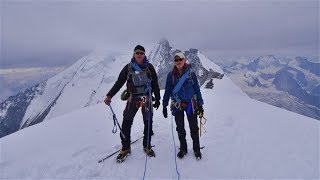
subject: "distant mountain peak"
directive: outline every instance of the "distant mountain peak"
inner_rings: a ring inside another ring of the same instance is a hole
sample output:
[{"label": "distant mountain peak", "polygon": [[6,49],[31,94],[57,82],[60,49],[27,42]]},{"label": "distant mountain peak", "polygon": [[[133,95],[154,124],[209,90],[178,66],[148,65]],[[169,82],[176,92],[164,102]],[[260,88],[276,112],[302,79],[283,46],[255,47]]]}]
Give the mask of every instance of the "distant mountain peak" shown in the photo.
[{"label": "distant mountain peak", "polygon": [[280,65],[280,61],[273,55],[267,55],[265,56],[260,56],[258,59],[259,63],[261,67],[279,66]]},{"label": "distant mountain peak", "polygon": [[245,66],[250,70],[252,71],[256,71],[260,69],[265,69],[271,67],[277,67],[281,66],[281,64],[279,60],[273,55],[263,55],[265,56],[261,56],[255,59]]},{"label": "distant mountain peak", "polygon": [[160,39],[158,44],[166,46],[169,46],[169,42],[166,38],[162,38]]},{"label": "distant mountain peak", "polygon": [[155,68],[156,71],[158,71],[168,64],[173,65],[173,62],[169,60],[173,59],[172,58],[172,53],[173,51],[171,46],[170,45],[168,40],[163,38],[153,47],[153,48],[150,52],[149,56],[148,57],[149,61],[152,63]]},{"label": "distant mountain peak", "polygon": [[204,67],[199,56],[199,50],[195,48],[190,48],[189,50],[183,51],[179,49],[173,49],[170,45],[168,40],[163,38],[154,46],[154,47],[150,53],[148,57],[148,58],[155,68],[158,73],[159,83],[160,88],[164,88],[167,75],[172,69],[174,66],[174,61],[173,61],[175,53],[179,52],[183,52],[188,62],[191,66],[192,67],[192,71],[195,72],[199,79],[200,85],[202,85],[205,81],[210,79],[211,78],[216,78],[220,77],[221,74],[213,71],[212,69],[205,69],[210,67]]}]

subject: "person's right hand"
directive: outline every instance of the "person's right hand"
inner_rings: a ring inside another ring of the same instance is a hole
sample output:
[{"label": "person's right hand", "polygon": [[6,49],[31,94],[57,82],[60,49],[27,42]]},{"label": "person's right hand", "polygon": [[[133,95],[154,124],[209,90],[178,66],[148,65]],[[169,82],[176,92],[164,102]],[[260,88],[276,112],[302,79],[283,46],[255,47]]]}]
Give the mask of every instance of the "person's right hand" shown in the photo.
[{"label": "person's right hand", "polygon": [[106,96],[106,98],[104,100],[105,104],[109,106],[110,106],[111,100],[112,98],[110,96]]},{"label": "person's right hand", "polygon": [[163,115],[166,119],[168,116],[167,111],[167,107],[163,107]]}]

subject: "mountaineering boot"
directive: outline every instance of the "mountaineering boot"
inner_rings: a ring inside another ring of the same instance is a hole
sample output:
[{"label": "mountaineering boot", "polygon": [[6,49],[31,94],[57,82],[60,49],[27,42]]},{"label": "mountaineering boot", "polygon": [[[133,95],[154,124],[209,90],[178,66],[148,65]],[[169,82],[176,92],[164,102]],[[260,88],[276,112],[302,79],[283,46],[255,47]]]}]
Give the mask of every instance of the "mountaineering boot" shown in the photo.
[{"label": "mountaineering boot", "polygon": [[177,153],[177,157],[181,159],[187,154],[187,151],[182,149],[179,149],[181,150]]},{"label": "mountaineering boot", "polygon": [[150,157],[155,157],[155,152],[151,149],[153,148],[144,148],[145,153]]},{"label": "mountaineering boot", "polygon": [[127,150],[121,149],[117,157],[117,163],[121,163],[125,160],[128,155],[130,155],[131,151],[131,149],[125,149]]},{"label": "mountaineering boot", "polygon": [[199,151],[195,151],[194,154],[197,160],[200,160],[202,157],[202,153]]}]

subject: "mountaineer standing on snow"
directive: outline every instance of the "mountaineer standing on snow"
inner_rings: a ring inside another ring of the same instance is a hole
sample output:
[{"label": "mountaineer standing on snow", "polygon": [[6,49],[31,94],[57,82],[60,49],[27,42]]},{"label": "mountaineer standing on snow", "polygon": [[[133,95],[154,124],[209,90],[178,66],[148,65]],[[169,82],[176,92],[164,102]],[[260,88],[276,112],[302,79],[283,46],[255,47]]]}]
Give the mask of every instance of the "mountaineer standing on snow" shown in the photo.
[{"label": "mountaineer standing on snow", "polygon": [[124,137],[120,135],[122,146],[122,148],[117,158],[117,162],[122,162],[128,154],[130,154],[131,150],[130,146],[131,142],[131,127],[136,113],[140,107],[143,115],[144,127],[143,147],[148,156],[155,156],[155,154],[151,147],[151,135],[153,134],[152,127],[152,119],[153,113],[152,102],[151,93],[154,93],[155,97],[155,103],[153,105],[157,110],[160,105],[160,91],[158,83],[158,78],[155,70],[152,64],[148,60],[145,55],[145,50],[143,46],[137,45],[134,49],[133,57],[130,62],[121,71],[117,80],[112,88],[108,93],[104,101],[108,105],[110,105],[111,100],[114,95],[119,91],[126,81],[127,91],[127,102],[123,115],[122,129]]},{"label": "mountaineer standing on snow", "polygon": [[195,73],[191,71],[191,66],[186,63],[185,55],[180,52],[175,54],[175,65],[172,71],[168,73],[166,82],[165,93],[163,99],[163,114],[166,119],[168,115],[167,112],[167,108],[170,97],[171,97],[171,104],[170,108],[174,117],[175,115],[176,128],[178,135],[180,143],[180,150],[177,154],[177,158],[183,158],[187,154],[187,150],[186,133],[184,126],[184,112],[186,112],[187,118],[189,122],[190,129],[191,135],[193,142],[193,147],[194,153],[197,159],[201,159],[202,155],[200,151],[199,135],[198,130],[197,113],[201,118],[203,115],[203,101],[198,81]]}]

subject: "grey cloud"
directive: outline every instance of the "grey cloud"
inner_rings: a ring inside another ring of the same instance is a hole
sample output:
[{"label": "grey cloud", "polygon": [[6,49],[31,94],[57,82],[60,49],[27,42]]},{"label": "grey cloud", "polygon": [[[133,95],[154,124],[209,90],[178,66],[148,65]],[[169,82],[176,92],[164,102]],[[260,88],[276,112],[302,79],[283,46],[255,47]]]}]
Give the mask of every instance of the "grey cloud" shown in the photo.
[{"label": "grey cloud", "polygon": [[[36,63],[41,61],[42,64],[52,65],[52,60],[41,59],[32,57],[37,56],[44,56],[49,53],[51,59],[54,53],[69,54],[68,52],[84,52],[98,47],[125,48],[131,48],[136,44],[156,43],[161,37],[168,38],[171,44],[180,48],[195,47],[201,49],[212,49],[226,52],[234,50],[254,51],[260,49],[287,48],[291,46],[312,46],[314,50],[318,47],[319,5],[318,1],[220,1],[179,1],[173,2],[163,1],[152,3],[144,1],[127,1],[119,3],[114,1],[35,1],[28,2],[22,1],[1,1],[2,32],[1,61],[0,65],[15,64],[21,63],[21,57],[31,57]],[[66,58],[60,58],[62,64]]]}]

